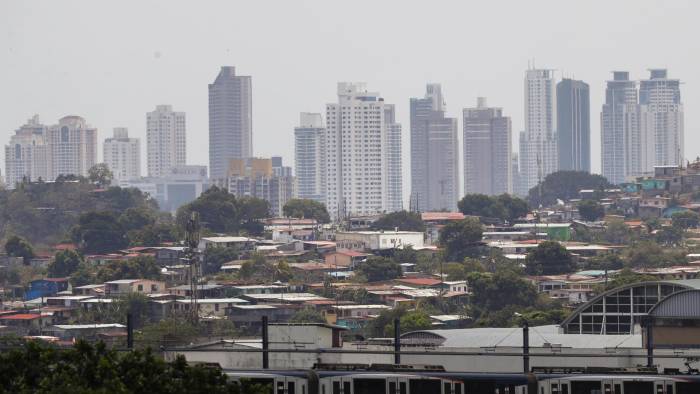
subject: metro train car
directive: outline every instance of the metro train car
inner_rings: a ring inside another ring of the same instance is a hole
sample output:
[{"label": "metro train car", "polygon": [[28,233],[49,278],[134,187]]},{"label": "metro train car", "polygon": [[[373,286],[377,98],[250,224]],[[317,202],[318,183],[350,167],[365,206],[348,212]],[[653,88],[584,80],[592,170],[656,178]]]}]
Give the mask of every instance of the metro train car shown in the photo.
[{"label": "metro train car", "polygon": [[229,370],[225,371],[229,378],[243,385],[256,383],[265,385],[269,394],[480,394],[683,394],[700,394],[700,375],[680,374],[659,374],[650,370],[611,370],[606,373],[598,369],[592,373],[583,368],[558,371],[533,369],[533,373],[475,373],[447,372],[439,366],[373,365],[320,365],[311,370]]}]

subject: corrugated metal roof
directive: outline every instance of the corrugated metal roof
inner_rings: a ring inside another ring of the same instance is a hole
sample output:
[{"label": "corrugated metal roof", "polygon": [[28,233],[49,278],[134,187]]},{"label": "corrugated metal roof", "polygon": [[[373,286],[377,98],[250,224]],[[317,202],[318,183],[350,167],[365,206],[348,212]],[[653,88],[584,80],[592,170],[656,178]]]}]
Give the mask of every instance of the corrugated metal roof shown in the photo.
[{"label": "corrugated metal roof", "polygon": [[656,317],[662,317],[691,318],[700,319],[700,290],[694,289],[674,293],[665,298],[658,303],[649,311],[649,315]]}]

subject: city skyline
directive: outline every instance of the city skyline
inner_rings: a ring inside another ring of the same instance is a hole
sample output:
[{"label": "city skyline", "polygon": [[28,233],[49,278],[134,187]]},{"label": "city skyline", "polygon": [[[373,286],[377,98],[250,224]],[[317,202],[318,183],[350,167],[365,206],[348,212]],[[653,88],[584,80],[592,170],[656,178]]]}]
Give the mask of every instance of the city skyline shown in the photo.
[{"label": "city skyline", "polygon": [[[333,99],[332,84],[340,80],[364,80],[396,105],[397,121],[403,124],[404,204],[408,201],[409,114],[407,98],[424,88],[425,82],[440,82],[447,97],[447,115],[454,117],[478,96],[486,96],[512,117],[514,147],[524,123],[521,86],[522,72],[533,58],[537,65],[559,69],[556,74],[586,81],[591,86],[592,171],[600,174],[600,125],[596,118],[604,98],[604,85],[612,69],[631,69],[630,79],[646,78],[645,67],[665,67],[687,84],[683,98],[686,109],[692,108],[700,97],[694,72],[699,62],[680,48],[677,38],[693,32],[682,26],[696,26],[683,22],[697,5],[666,4],[653,18],[642,10],[653,3],[639,2],[633,7],[613,3],[602,15],[597,7],[577,3],[567,11],[579,16],[571,21],[552,17],[564,11],[535,12],[525,5],[513,4],[502,22],[527,33],[519,37],[496,31],[484,42],[474,43],[474,51],[499,48],[492,59],[475,62],[456,52],[462,37],[485,31],[485,21],[455,25],[465,7],[450,5],[445,8],[405,5],[403,20],[377,24],[379,32],[405,35],[410,39],[388,45],[373,40],[367,31],[353,37],[354,17],[362,13],[348,6],[332,21],[316,17],[334,6],[318,3],[280,4],[280,16],[271,15],[268,24],[251,22],[269,10],[255,5],[237,7],[236,12],[252,16],[234,25],[223,27],[227,5],[190,8],[175,4],[166,12],[173,18],[165,19],[159,31],[151,32],[147,13],[163,11],[149,4],[135,18],[131,9],[107,5],[107,12],[95,12],[89,23],[99,40],[83,36],[74,27],[58,24],[57,16],[90,11],[95,5],[79,2],[60,5],[7,4],[1,17],[6,34],[0,37],[7,61],[2,81],[6,94],[0,96],[2,106],[13,110],[0,120],[0,138],[5,144],[18,125],[37,112],[45,119],[57,119],[69,113],[83,116],[99,129],[100,142],[114,126],[128,127],[131,135],[145,141],[143,114],[162,101],[188,113],[188,162],[208,165],[206,82],[210,83],[220,65],[231,65],[254,78],[254,156],[282,155],[288,163],[293,164],[293,134],[288,132],[297,120],[299,111],[322,112],[321,104]],[[427,15],[444,16],[451,24],[445,39],[435,43],[413,29],[418,20],[431,26],[441,25]],[[698,156],[693,128],[697,120],[689,109],[686,114],[686,159]],[[410,49],[429,44],[444,55],[444,62],[418,58]],[[333,40],[348,44],[356,40],[365,42],[361,47],[351,45],[327,47],[328,55],[320,55],[317,45],[290,45],[305,39],[323,45]],[[655,31],[635,28],[658,17],[660,13],[678,19]],[[184,17],[202,22],[204,35],[189,29],[179,30]],[[365,17],[375,22],[395,8],[393,4],[379,4],[376,13]],[[106,18],[102,15],[134,17],[130,31],[117,28],[116,18]],[[111,45],[132,47],[128,57],[116,57],[104,49]],[[269,23],[289,28],[283,37],[264,33]],[[79,49],[91,51],[89,61],[77,63],[64,60],[79,53]],[[317,61],[287,62],[285,69],[265,55]],[[36,23],[54,29],[51,38],[27,28]],[[499,12],[499,6],[486,4],[473,7],[480,13]],[[59,57],[49,62],[36,54],[49,51]],[[621,23],[612,16],[623,11],[630,17]],[[64,94],[72,86],[80,86],[81,94]],[[588,29],[591,18],[601,21],[597,29]],[[552,36],[552,28],[563,33]],[[40,88],[42,95],[30,94]],[[386,61],[385,67],[372,66]]]}]

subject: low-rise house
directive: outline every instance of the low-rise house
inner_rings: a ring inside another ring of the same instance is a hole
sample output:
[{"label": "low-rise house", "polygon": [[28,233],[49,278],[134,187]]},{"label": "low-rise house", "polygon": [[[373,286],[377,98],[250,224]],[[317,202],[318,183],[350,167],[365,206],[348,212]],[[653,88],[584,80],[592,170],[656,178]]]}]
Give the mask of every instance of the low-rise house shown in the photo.
[{"label": "low-rise house", "polygon": [[88,284],[90,285],[79,286],[73,288],[73,294],[77,296],[88,296],[99,297],[104,295],[105,284]]},{"label": "low-rise house", "polygon": [[126,337],[126,326],[115,323],[109,323],[107,324],[76,324],[54,325],[45,329],[45,332],[66,341],[73,341],[81,339],[92,340],[104,339],[105,335],[112,336],[116,335],[122,337]]},{"label": "low-rise house", "polygon": [[283,285],[274,284],[264,285],[244,285],[232,286],[231,288],[234,294],[238,295],[259,294],[277,294],[289,291],[289,286]]},{"label": "low-rise house", "polygon": [[17,335],[39,335],[44,328],[53,324],[51,316],[43,316],[39,313],[14,313],[0,316],[0,325],[6,326],[6,332],[11,332]]},{"label": "low-rise house", "polygon": [[185,256],[186,247],[176,246],[172,246],[168,247],[160,247],[155,249],[155,254],[156,263],[160,266],[178,265],[182,264],[182,260]]},{"label": "low-rise house", "polygon": [[[215,284],[199,284],[196,289],[197,293],[197,297],[202,299],[207,298],[214,298],[219,297],[223,295],[225,291],[225,287],[223,285]],[[192,289],[191,285],[181,285],[173,287],[166,289],[170,294],[181,297],[192,297]]]},{"label": "low-rise house", "polygon": [[421,218],[426,228],[426,243],[430,245],[436,244],[438,242],[441,229],[450,222],[459,221],[465,219],[465,215],[460,212],[421,212]]},{"label": "low-rise house", "polygon": [[159,293],[165,291],[165,284],[164,282],[145,279],[123,279],[113,281],[105,282],[105,296],[117,296],[126,295],[132,293],[148,294],[155,293]]},{"label": "low-rise house", "polygon": [[[202,299],[198,299],[197,304],[200,316],[211,316],[224,317],[226,314],[226,309],[234,306],[235,305],[243,305],[250,304],[250,302],[239,298],[206,298]],[[174,302],[173,309],[180,312],[191,311],[193,300],[188,298],[186,299],[179,299]]]},{"label": "low-rise house", "polygon": [[31,281],[29,286],[29,290],[25,293],[25,299],[28,300],[56,295],[58,292],[70,290],[71,288],[68,278],[45,278]]},{"label": "low-rise house", "polygon": [[234,305],[226,310],[226,317],[238,327],[254,330],[259,330],[262,324],[262,317],[266,316],[269,322],[286,322],[302,307],[301,305],[267,304],[259,304],[255,305]]},{"label": "low-rise house", "polygon": [[415,249],[424,247],[424,234],[420,232],[404,231],[358,231],[354,232],[336,232],[336,244],[338,250],[351,250],[363,252],[370,251],[375,251],[391,249],[400,249],[410,246]]},{"label": "low-rise house", "polygon": [[61,296],[47,297],[45,301],[47,306],[73,307],[78,307],[80,304],[80,302],[89,299],[94,298],[94,296],[70,295],[72,296]]},{"label": "low-rise house", "polygon": [[359,264],[366,262],[368,257],[372,255],[368,254],[351,250],[343,250],[336,252],[327,254],[324,258],[326,263],[334,266],[341,267],[347,267],[351,269],[355,269]]},{"label": "low-rise house", "polygon": [[233,247],[241,251],[253,251],[258,241],[252,238],[236,236],[217,236],[215,237],[205,237],[201,238],[198,248],[204,250],[209,247],[226,247],[224,248]]},{"label": "low-rise house", "polygon": [[380,314],[381,312],[392,309],[390,306],[378,304],[366,304],[362,305],[334,305],[331,307],[336,313],[337,319],[341,319],[349,317],[362,317],[375,316]]},{"label": "low-rise house", "polygon": [[275,294],[249,294],[241,295],[240,297],[251,302],[258,304],[303,304],[309,301],[320,300],[328,300],[328,298],[323,297],[310,293],[277,293]]}]

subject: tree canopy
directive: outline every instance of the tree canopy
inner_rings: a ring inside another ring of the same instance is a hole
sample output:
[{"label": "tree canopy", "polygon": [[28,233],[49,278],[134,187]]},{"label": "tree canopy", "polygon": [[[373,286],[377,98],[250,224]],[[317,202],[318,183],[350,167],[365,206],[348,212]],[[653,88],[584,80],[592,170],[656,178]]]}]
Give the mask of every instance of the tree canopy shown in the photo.
[{"label": "tree canopy", "polygon": [[283,206],[283,214],[287,217],[299,218],[314,219],[320,223],[326,223],[330,222],[330,216],[324,204],[310,199],[291,199]]},{"label": "tree canopy", "polygon": [[401,276],[402,272],[401,267],[395,260],[385,257],[378,257],[372,256],[367,259],[367,261],[359,265],[355,270],[358,274],[363,276],[370,282],[381,281],[393,279]]},{"label": "tree canopy", "polygon": [[523,279],[520,273],[513,270],[503,269],[498,270],[494,273],[471,273],[468,279],[469,286],[473,295],[471,301],[476,313],[484,313],[490,311],[496,311],[512,305],[519,306],[530,306],[534,304],[537,298],[537,290],[531,283]]},{"label": "tree canopy", "polygon": [[119,217],[116,213],[108,211],[95,211],[82,214],[78,219],[78,223],[72,230],[72,239],[80,248],[85,254],[103,254],[121,249],[128,246],[128,240],[125,230],[119,222]]},{"label": "tree canopy", "polygon": [[82,262],[82,258],[79,254],[72,250],[63,250],[56,253],[53,261],[48,265],[48,273],[49,277],[60,278],[68,277],[78,270],[79,267]]},{"label": "tree canopy", "polygon": [[612,186],[605,177],[597,174],[592,174],[582,171],[560,171],[548,174],[541,183],[529,190],[528,201],[533,207],[553,205],[559,199],[566,201],[575,198],[579,198],[580,190],[587,189],[601,192]]},{"label": "tree canopy", "polygon": [[243,232],[254,235],[262,234],[263,226],[258,220],[269,216],[269,205],[267,201],[251,197],[237,198],[224,189],[214,186],[203,193],[195,200],[179,208],[177,212],[177,223],[183,229],[192,212],[198,212],[202,227],[216,233],[236,233]]},{"label": "tree canopy", "polygon": [[529,210],[528,203],[517,197],[512,196],[508,194],[503,194],[499,196],[489,196],[482,194],[466,194],[458,203],[459,210],[466,215],[479,216],[490,218],[496,218],[511,222],[526,215]]},{"label": "tree canopy", "polygon": [[30,260],[34,257],[33,249],[30,243],[23,238],[16,236],[12,236],[8,238],[5,244],[5,251],[8,256],[17,257],[22,257],[24,264],[28,264]]},{"label": "tree canopy", "polygon": [[460,261],[471,254],[479,246],[482,239],[483,229],[482,225],[477,219],[469,217],[459,221],[452,222],[444,226],[440,232],[439,243],[446,249],[446,257],[452,261]]},{"label": "tree canopy", "polygon": [[601,204],[596,201],[592,200],[582,200],[578,205],[578,211],[582,219],[589,221],[595,221],[601,218],[605,215],[605,209]]},{"label": "tree canopy", "polygon": [[164,393],[238,394],[242,392],[256,394],[265,392],[260,386],[240,387],[229,381],[220,369],[203,366],[189,366],[183,356],[178,356],[174,362],[166,362],[148,350],[137,350],[120,354],[113,350],[108,350],[104,344],[90,345],[84,342],[79,342],[72,348],[65,350],[47,346],[37,342],[28,342],[22,347],[0,353],[0,382],[3,392],[16,393]]},{"label": "tree canopy", "polygon": [[91,182],[96,184],[100,186],[106,186],[110,185],[114,177],[112,172],[109,168],[105,163],[100,163],[95,165],[88,170],[88,178]]},{"label": "tree canopy", "polygon": [[575,270],[575,266],[571,254],[559,243],[555,241],[544,241],[528,253],[525,262],[525,270],[528,275],[555,275],[569,273]]},{"label": "tree canopy", "polygon": [[675,212],[671,218],[673,226],[680,229],[685,230],[697,227],[700,223],[700,215],[693,211],[687,211]]},{"label": "tree canopy", "polygon": [[92,211],[113,212],[118,215],[130,208],[139,208],[155,213],[158,208],[156,202],[137,189],[122,189],[118,187],[111,187],[105,190],[97,188],[96,184],[57,182],[52,183],[37,182],[33,183],[20,183],[15,190],[0,190],[0,238],[16,235],[35,245],[50,245],[64,240],[69,231],[77,224],[81,215]]},{"label": "tree canopy", "polygon": [[288,320],[292,323],[326,323],[326,320],[320,312],[311,307],[306,307],[299,310]]},{"label": "tree canopy", "polygon": [[403,210],[386,214],[376,221],[371,226],[373,230],[394,230],[397,228],[401,231],[410,231],[425,232],[425,226],[421,218],[420,214]]}]

